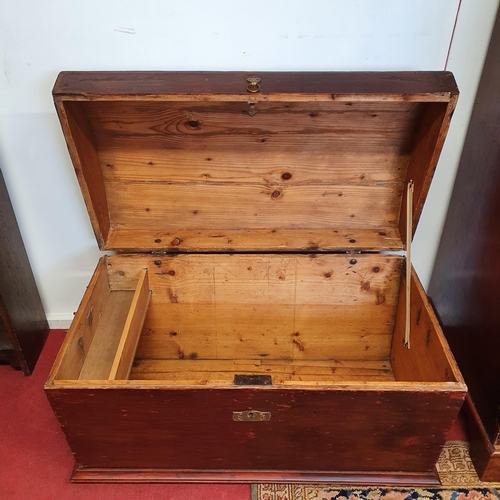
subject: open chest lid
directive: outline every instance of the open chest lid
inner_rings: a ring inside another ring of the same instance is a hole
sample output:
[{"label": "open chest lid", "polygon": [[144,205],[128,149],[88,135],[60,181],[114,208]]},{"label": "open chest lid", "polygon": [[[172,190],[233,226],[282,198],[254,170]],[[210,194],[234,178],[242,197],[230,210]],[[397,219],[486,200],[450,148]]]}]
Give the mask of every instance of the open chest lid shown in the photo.
[{"label": "open chest lid", "polygon": [[416,228],[458,96],[456,83],[450,72],[257,73],[213,72],[64,72],[59,75],[53,93],[61,124],[100,248],[125,252],[360,251],[400,250],[405,246],[406,208],[406,184],[414,180],[412,228]]}]

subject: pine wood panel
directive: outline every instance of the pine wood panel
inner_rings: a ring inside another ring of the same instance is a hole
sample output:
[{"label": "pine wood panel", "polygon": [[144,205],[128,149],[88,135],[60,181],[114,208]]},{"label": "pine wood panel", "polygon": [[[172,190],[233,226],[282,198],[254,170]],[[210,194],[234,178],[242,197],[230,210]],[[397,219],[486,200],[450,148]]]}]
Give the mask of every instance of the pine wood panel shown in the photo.
[{"label": "pine wood panel", "polygon": [[383,360],[388,358],[399,284],[401,257],[385,255],[238,255],[108,256],[109,285],[114,289],[126,289],[136,282],[138,269],[148,267],[152,298],[137,351],[137,358],[229,358],[338,359],[372,359]]},{"label": "pine wood panel", "polygon": [[[406,183],[413,179],[415,191],[413,198],[413,206],[412,210],[413,216],[412,222],[413,234],[415,233],[438,161],[455,107],[458,99],[458,94],[447,103],[435,103],[427,107],[424,113],[420,127],[416,135],[415,146],[410,159],[406,175]],[[406,220],[405,214],[406,204],[406,190],[402,193],[401,214],[399,218],[399,227],[404,242],[406,242],[406,234],[405,230]]]},{"label": "pine wood panel", "polygon": [[122,379],[127,379],[129,374],[134,358],[150,299],[151,293],[149,289],[149,283],[147,270],[143,269],[140,274],[137,286],[133,296],[122,333],[118,344],[109,376],[109,380]]},{"label": "pine wood panel", "polygon": [[[393,325],[387,318],[387,311],[383,310],[378,314],[367,315],[362,307],[309,305],[298,307],[287,305],[274,306],[253,304],[249,309],[240,304],[214,305],[157,303],[151,305],[137,352],[137,358],[179,358],[183,359],[204,358],[238,358],[246,355],[257,358],[310,359],[388,359]],[[375,323],[379,318],[383,322]]]},{"label": "pine wood panel", "polygon": [[208,184],[112,183],[107,186],[109,212],[112,220],[118,226],[171,230],[183,229],[202,230],[207,228],[218,229],[320,229],[396,227],[398,221],[399,209],[399,199],[394,197],[394,191],[401,193],[403,187],[338,185],[332,186],[318,185],[282,186],[271,186],[231,184],[220,185]]},{"label": "pine wood panel", "polygon": [[103,307],[103,311],[101,316],[90,346],[87,353],[80,373],[78,377],[81,380],[93,380],[108,379],[121,337],[130,308],[134,293],[133,291],[115,291],[110,293]]},{"label": "pine wood panel", "polygon": [[[424,107],[423,103],[375,103],[371,102],[351,103],[260,103],[254,107],[255,116],[248,116],[249,103],[163,103],[106,102],[79,104],[92,122],[99,148],[104,176],[109,180],[179,180],[187,182],[200,180],[243,180],[262,183],[262,175],[270,168],[294,169],[287,182],[303,182],[313,179],[320,182],[341,182],[343,178],[357,182],[401,180],[401,172],[397,170],[405,168],[412,145],[414,133]],[[351,166],[351,171],[346,171],[345,164]]]},{"label": "pine wood panel", "polygon": [[395,306],[398,289],[402,258],[396,255],[362,254],[349,255],[337,254],[282,255],[278,254],[259,255],[243,254],[145,255],[108,256],[107,263],[111,290],[134,289],[140,269],[147,268],[154,301],[169,301],[174,304],[180,303],[239,304],[311,304],[348,305],[365,306],[369,308]]},{"label": "pine wood panel", "polygon": [[84,109],[76,103],[70,102],[63,103],[56,99],[55,103],[68,148],[89,214],[98,243],[101,247],[108,236],[110,224],[106,195],[101,167],[93,130]]},{"label": "pine wood panel", "polygon": [[139,252],[149,251],[202,252],[212,251],[227,252],[237,251],[242,252],[269,251],[294,252],[307,251],[311,252],[347,250],[358,251],[377,251],[381,248],[388,250],[401,250],[403,247],[400,234],[398,229],[384,226],[372,229],[347,228],[343,230],[326,230],[322,229],[314,230],[283,230],[279,229],[257,230],[188,230],[162,231],[151,228],[125,229],[120,228],[112,229],[106,248],[126,252],[134,251]]},{"label": "pine wood panel", "polygon": [[100,319],[102,315],[110,293],[105,258],[101,258],[84,295],[58,355],[52,369],[49,379],[56,377],[60,379],[77,379],[90,349],[95,334],[100,324]]},{"label": "pine wood panel", "polygon": [[[98,139],[111,219],[117,227],[156,227],[177,229],[304,228],[333,227],[378,227],[396,224],[403,181],[415,124],[421,112],[421,105],[410,103],[303,104],[291,103],[286,106],[262,102],[257,115],[250,117],[239,103],[190,104],[180,109],[177,103],[153,103],[142,105],[110,102],[88,104],[86,108]],[[372,188],[373,196],[367,196],[367,186],[376,183],[386,185],[386,189]],[[367,211],[355,210],[364,200],[371,200]],[[144,170],[129,159],[135,157],[148,165]],[[124,170],[116,154],[126,158]],[[214,196],[219,199],[218,210],[213,203]],[[234,217],[227,222],[225,215],[234,213]],[[310,217],[301,221],[300,217],[309,213]],[[373,223],[370,215],[380,218]],[[265,200],[277,202],[270,206]],[[148,206],[141,206],[146,199]]]},{"label": "pine wood panel", "polygon": [[75,104],[86,112],[96,132],[100,147],[116,138],[129,136],[134,142],[128,147],[133,149],[148,137],[162,137],[182,146],[182,140],[191,136],[206,139],[227,135],[234,137],[261,134],[267,134],[271,136],[311,134],[345,134],[350,133],[362,135],[380,144],[389,143],[395,148],[394,138],[408,139],[408,133],[413,131],[414,121],[424,104],[412,102],[377,102],[366,98],[364,102],[300,102],[259,102],[254,104],[255,115],[249,116],[249,102],[159,102],[152,100],[146,103],[131,101],[92,102]]},{"label": "pine wood panel", "polygon": [[[450,73],[292,74],[264,73],[262,93],[248,95],[244,73],[149,73],[153,81],[145,82],[143,73],[62,73],[54,90],[64,127],[66,110],[72,125],[65,130],[77,171],[89,169],[81,182],[101,248],[145,249],[129,233],[147,228],[156,233],[182,229],[189,233],[209,230],[305,229],[380,228],[385,231],[398,227],[405,177],[416,179],[415,228],[456,99],[457,89]],[[162,82],[161,92],[154,96],[143,90]],[[197,247],[207,248],[222,241],[210,240]],[[102,172],[95,176],[96,150]],[[113,247],[108,240],[109,225],[114,233]],[[360,248],[369,249],[374,240],[360,243]],[[207,202],[215,197],[220,201],[217,208]],[[320,88],[330,88],[328,95],[321,95]],[[352,208],[363,205],[367,209],[356,212]],[[124,93],[112,94],[111,88],[121,89]],[[316,93],[304,92],[317,85]],[[121,230],[127,232],[127,237],[118,236]],[[193,91],[196,81],[199,86],[198,92]],[[406,176],[409,161],[411,173]]]},{"label": "pine wood panel", "polygon": [[[124,138],[122,144],[102,149],[100,155],[105,180],[109,182],[147,182],[153,179],[165,182],[245,182],[285,185],[307,183],[327,184],[332,183],[354,183],[367,184],[403,181],[410,154],[402,154],[399,147],[388,144],[377,147],[365,145],[364,136],[351,139],[329,135],[314,137],[289,136],[272,138],[264,136],[249,137],[245,140],[221,141],[212,140],[208,147],[194,138],[185,142],[185,149],[161,147],[161,144],[145,146],[141,149],[125,145],[126,140],[130,143],[131,139]],[[360,139],[364,144],[364,152],[359,146]],[[354,152],[354,145],[358,151]]]},{"label": "pine wood panel", "polygon": [[414,269],[412,270],[410,319],[410,328],[411,348],[407,350],[404,346],[405,316],[406,305],[405,286],[405,278],[402,279],[391,353],[391,362],[396,380],[409,381],[428,381],[457,382],[463,386],[465,396],[465,384],[444,336],[438,321]]},{"label": "pine wood panel", "polygon": [[236,374],[241,375],[245,374],[252,375],[256,374],[271,375],[273,385],[278,385],[295,382],[299,384],[307,382],[317,385],[329,385],[343,381],[377,381],[386,382],[395,381],[388,361],[368,364],[363,363],[342,363],[332,361],[329,366],[325,363],[319,364],[312,363],[297,365],[290,363],[263,363],[253,360],[201,360],[156,360],[138,360],[130,375],[130,380],[160,380],[167,381],[173,385],[190,385],[221,384],[232,385]]}]

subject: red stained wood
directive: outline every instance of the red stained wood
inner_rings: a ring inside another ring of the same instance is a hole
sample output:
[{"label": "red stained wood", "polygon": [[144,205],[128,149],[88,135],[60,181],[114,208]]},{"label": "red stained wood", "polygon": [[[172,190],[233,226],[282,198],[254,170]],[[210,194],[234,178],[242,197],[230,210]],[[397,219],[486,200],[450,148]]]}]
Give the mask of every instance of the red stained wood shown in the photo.
[{"label": "red stained wood", "polygon": [[488,435],[470,395],[467,395],[464,406],[464,413],[466,417],[467,428],[470,436],[470,455],[478,475],[482,481],[498,482],[500,475],[500,449],[491,442],[491,438]]},{"label": "red stained wood", "polygon": [[[384,471],[429,472],[437,460],[441,445],[462,403],[462,395],[438,391],[364,390],[357,386],[355,390],[291,390],[259,388],[243,389],[207,389],[173,390],[166,388],[124,388],[118,389],[81,388],[66,390],[55,388],[47,390],[49,400],[64,429],[77,463],[83,466],[114,468],[207,469],[306,471]],[[252,409],[271,412],[271,420],[267,422],[236,422],[232,420],[232,412]]]},{"label": "red stained wood", "polygon": [[338,485],[397,486],[422,487],[440,487],[439,477],[432,471],[419,473],[392,472],[394,473],[344,471],[340,472],[332,471],[308,471],[294,472],[280,471],[208,470],[199,470],[103,469],[83,467],[76,467],[71,479],[74,483],[167,483],[196,483],[200,482],[221,483],[326,483]]},{"label": "red stained wood", "polygon": [[21,235],[1,171],[0,172],[0,360],[7,360],[14,368],[22,369],[25,375],[29,375],[33,370],[45,342],[48,332],[48,326],[42,304]]},{"label": "red stained wood", "polygon": [[416,94],[433,94],[439,96],[447,94],[459,94],[453,75],[449,72],[358,72],[354,73],[338,72],[202,72],[145,72],[61,72],[54,87],[54,95],[76,94],[86,96],[153,95],[157,96],[173,94],[212,94],[239,93],[246,94],[246,77],[257,76],[261,78],[261,94],[299,93],[304,94],[392,94],[402,96]]}]

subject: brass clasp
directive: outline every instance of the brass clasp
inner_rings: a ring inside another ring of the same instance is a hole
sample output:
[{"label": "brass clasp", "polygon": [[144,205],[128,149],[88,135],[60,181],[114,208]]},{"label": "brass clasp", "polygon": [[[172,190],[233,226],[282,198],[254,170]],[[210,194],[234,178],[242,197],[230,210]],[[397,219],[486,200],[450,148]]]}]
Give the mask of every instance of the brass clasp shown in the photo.
[{"label": "brass clasp", "polygon": [[261,79],[257,77],[250,77],[246,79],[248,83],[247,87],[247,91],[253,93],[257,93],[260,89],[260,85]]}]

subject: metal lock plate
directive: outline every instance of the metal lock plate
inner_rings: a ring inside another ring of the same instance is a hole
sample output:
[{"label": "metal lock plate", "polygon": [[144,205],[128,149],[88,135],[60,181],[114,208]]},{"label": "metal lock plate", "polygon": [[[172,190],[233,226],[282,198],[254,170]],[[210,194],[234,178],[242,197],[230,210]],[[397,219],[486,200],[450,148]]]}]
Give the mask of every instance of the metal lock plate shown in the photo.
[{"label": "metal lock plate", "polygon": [[255,410],[250,410],[246,411],[237,411],[233,412],[233,421],[249,421],[254,422],[265,421],[269,421],[271,418],[271,412],[263,412]]}]

